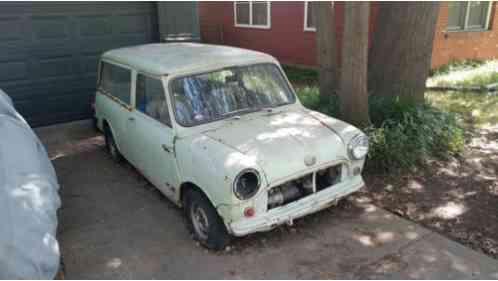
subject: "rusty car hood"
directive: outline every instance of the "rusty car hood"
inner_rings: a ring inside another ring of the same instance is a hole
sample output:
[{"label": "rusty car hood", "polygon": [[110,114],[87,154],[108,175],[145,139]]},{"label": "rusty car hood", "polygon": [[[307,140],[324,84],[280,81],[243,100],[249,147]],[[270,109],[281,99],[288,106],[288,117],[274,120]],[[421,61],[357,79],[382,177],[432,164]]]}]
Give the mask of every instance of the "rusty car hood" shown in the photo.
[{"label": "rusty car hood", "polygon": [[257,162],[264,172],[269,184],[289,177],[300,172],[329,162],[347,158],[346,147],[340,136],[330,127],[304,110],[276,111],[267,113],[255,114],[248,118],[242,117],[237,120],[227,121],[227,125],[202,133],[205,135],[236,150]]}]

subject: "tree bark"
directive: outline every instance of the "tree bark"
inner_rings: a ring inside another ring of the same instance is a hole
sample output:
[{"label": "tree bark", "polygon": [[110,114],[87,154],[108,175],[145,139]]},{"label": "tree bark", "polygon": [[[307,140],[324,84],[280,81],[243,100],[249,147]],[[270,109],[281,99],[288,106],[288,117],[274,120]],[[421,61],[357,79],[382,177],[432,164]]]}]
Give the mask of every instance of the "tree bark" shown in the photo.
[{"label": "tree bark", "polygon": [[308,2],[312,7],[315,16],[316,38],[316,49],[319,72],[319,82],[320,98],[323,100],[332,94],[337,90],[338,80],[336,43],[335,14],[333,4],[329,1],[324,2]]},{"label": "tree bark", "polygon": [[416,102],[424,102],[425,83],[430,69],[434,35],[439,7],[439,2],[391,2],[379,4],[379,10],[372,38],[372,45],[369,56],[369,89],[376,95],[398,96]]},{"label": "tree bark", "polygon": [[345,2],[344,28],[341,67],[340,100],[341,116],[344,120],[353,124],[361,128],[370,125],[368,107],[367,76],[368,52],[368,36],[369,30],[368,26],[369,20],[369,2]]}]

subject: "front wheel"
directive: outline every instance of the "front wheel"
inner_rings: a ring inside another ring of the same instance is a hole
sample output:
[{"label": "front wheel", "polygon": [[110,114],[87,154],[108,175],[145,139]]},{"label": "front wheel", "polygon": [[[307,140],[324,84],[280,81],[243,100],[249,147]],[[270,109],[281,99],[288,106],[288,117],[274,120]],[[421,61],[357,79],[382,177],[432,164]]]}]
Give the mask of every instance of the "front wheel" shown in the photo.
[{"label": "front wheel", "polygon": [[193,238],[198,241],[204,246],[209,249],[216,250],[222,250],[229,243],[230,237],[222,220],[215,209],[205,195],[196,190],[189,190],[185,195],[184,204],[187,226],[193,235]]}]

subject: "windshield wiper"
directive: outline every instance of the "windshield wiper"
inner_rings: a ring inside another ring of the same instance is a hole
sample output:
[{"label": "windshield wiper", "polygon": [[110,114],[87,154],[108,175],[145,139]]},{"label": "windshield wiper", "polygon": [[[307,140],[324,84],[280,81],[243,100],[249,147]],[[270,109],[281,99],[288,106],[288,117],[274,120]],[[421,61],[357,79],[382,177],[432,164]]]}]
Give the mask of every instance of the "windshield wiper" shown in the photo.
[{"label": "windshield wiper", "polygon": [[222,114],[223,117],[230,116],[238,117],[237,116],[237,115],[247,113],[254,112],[260,110],[257,108],[242,108],[244,109],[240,109],[232,111]]},{"label": "windshield wiper", "polygon": [[268,113],[272,113],[274,109],[275,108],[284,105],[289,104],[286,102],[281,102],[283,103],[279,103],[272,105],[261,107],[244,108],[232,111],[222,114],[223,118],[228,116],[232,117],[229,119],[240,119],[240,115],[243,114],[259,111],[264,111]]},{"label": "windshield wiper", "polygon": [[289,104],[289,102],[280,102],[282,103],[278,103],[271,106],[273,108],[278,107]]},{"label": "windshield wiper", "polygon": [[279,103],[272,105],[261,107],[260,106],[259,111],[264,111],[270,113],[272,113],[276,107],[277,107],[288,104],[287,102],[281,102],[283,103]]}]

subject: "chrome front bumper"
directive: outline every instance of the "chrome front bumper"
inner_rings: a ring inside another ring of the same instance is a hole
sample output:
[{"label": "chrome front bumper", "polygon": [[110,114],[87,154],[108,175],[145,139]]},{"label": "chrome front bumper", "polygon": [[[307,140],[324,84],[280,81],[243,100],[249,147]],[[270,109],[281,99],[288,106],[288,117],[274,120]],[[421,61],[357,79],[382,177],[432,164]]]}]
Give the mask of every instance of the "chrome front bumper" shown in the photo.
[{"label": "chrome front bumper", "polygon": [[292,223],[293,220],[329,207],[337,200],[360,189],[364,186],[364,182],[360,174],[354,177],[318,192],[307,196],[299,200],[268,211],[264,214],[249,219],[245,218],[229,224],[229,232],[236,236],[243,236],[251,233],[267,231],[272,229],[279,225],[286,223]]}]

